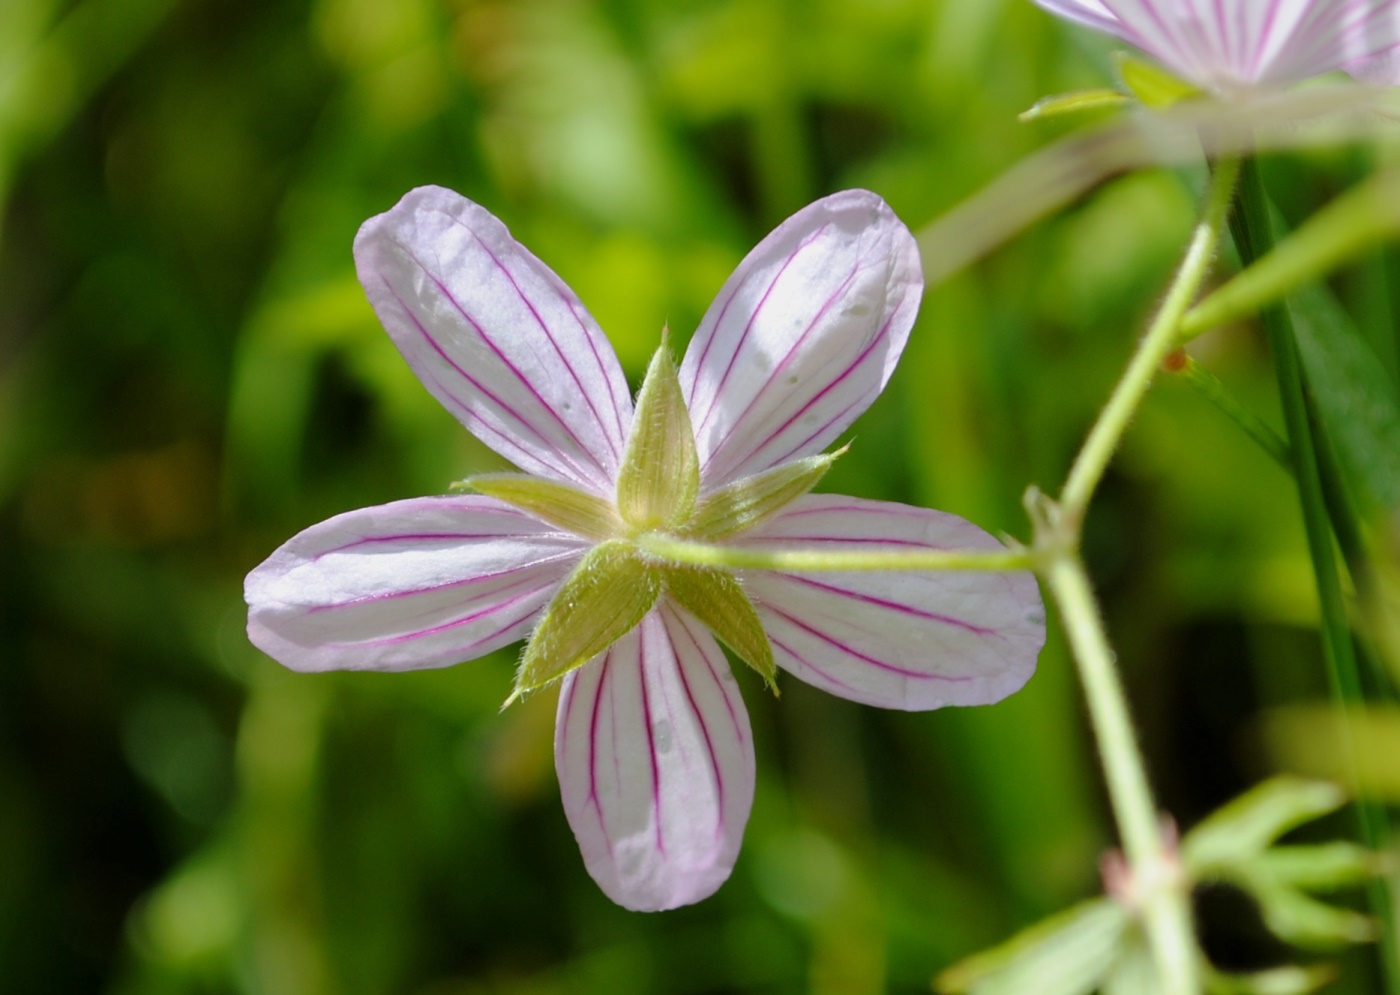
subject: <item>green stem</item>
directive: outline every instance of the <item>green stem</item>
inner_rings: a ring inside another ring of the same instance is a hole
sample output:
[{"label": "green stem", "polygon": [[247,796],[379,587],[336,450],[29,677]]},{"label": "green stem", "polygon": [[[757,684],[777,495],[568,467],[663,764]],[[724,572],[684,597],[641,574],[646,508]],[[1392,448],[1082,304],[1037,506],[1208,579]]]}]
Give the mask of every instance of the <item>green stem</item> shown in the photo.
[{"label": "green stem", "polygon": [[1169,850],[1129,714],[1124,690],[1086,572],[1076,555],[1058,556],[1043,574],[1061,614],[1084,690],[1117,825],[1131,870],[1132,894],[1128,897],[1139,910],[1155,956],[1163,995],[1194,995],[1200,988],[1188,884],[1182,874],[1174,848]]},{"label": "green stem", "polygon": [[1283,242],[1274,247],[1272,238],[1254,246],[1258,259],[1188,312],[1182,319],[1178,342],[1182,343],[1223,324],[1252,317],[1302,285],[1316,279],[1345,262],[1394,237],[1400,226],[1400,171],[1392,170],[1372,177],[1336,199],[1305,222]]},{"label": "green stem", "polygon": [[1204,214],[1195,231],[1182,264],[1162,306],[1075,461],[1060,500],[1061,513],[1076,529],[1112,456],[1166,356],[1174,349],[1179,323],[1197,293],[1213,259],[1239,169],[1237,159],[1218,162],[1213,174]]},{"label": "green stem", "polygon": [[[1280,392],[1321,614],[1321,633],[1333,695],[1343,710],[1343,751],[1353,769],[1355,752],[1344,710],[1363,703],[1364,698],[1344,600],[1320,473],[1313,420],[1291,319],[1285,308],[1275,304],[1262,309],[1261,317],[1273,351]],[[1274,239],[1265,196],[1255,161],[1244,163],[1238,197],[1239,209],[1232,225],[1242,264],[1247,267],[1272,248]],[[1394,917],[1385,885],[1378,879],[1370,890],[1373,911],[1385,925],[1381,951],[1388,992],[1400,994],[1400,964],[1397,960]],[[1359,801],[1358,814],[1363,841],[1374,850],[1383,847],[1388,831],[1384,812],[1372,803]]]},{"label": "green stem", "polygon": [[636,545],[646,553],[669,562],[734,569],[761,569],[791,571],[983,571],[1001,572],[1033,569],[1036,563],[1035,554],[1028,550],[966,551],[954,550],[926,550],[914,552],[836,552],[801,550],[787,551],[771,551],[682,540],[659,534],[644,534],[635,540]]},{"label": "green stem", "polygon": [[1153,951],[1163,995],[1192,995],[1200,991],[1199,958],[1194,937],[1188,886],[1165,839],[1123,688],[1091,586],[1078,554],[1083,517],[1108,464],[1175,341],[1180,320],[1201,286],[1218,246],[1238,172],[1237,160],[1219,161],[1212,174],[1204,211],[1166,298],[1073,464],[1059,503],[1031,499],[1030,508],[1037,525],[1037,547],[1048,560],[1041,572],[1060,610],[1084,690],[1118,829],[1131,873],[1132,899],[1140,912]]},{"label": "green stem", "polygon": [[1265,422],[1238,401],[1214,375],[1188,356],[1180,372],[1188,384],[1236,424],[1277,463],[1288,472],[1292,473],[1292,459],[1287,442]]}]

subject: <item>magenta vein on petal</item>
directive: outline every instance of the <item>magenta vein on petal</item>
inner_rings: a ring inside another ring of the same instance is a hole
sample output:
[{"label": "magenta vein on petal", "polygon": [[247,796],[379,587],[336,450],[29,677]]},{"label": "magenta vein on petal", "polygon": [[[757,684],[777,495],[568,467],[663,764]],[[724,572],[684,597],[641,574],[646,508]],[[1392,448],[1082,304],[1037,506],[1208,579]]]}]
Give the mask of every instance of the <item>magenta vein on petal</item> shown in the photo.
[{"label": "magenta vein on petal", "polygon": [[[707,722],[692,690],[680,648],[672,639],[678,674],[689,705],[699,724],[715,781],[717,810],[715,832],[716,836],[722,835],[725,806],[725,781]],[[713,668],[695,636],[683,620],[677,620],[696,654],[705,664],[714,680]],[[720,689],[721,695],[727,702],[727,698]],[[668,634],[670,626],[664,626]]]},{"label": "magenta vein on petal", "polygon": [[[806,238],[785,258],[759,300],[742,331],[736,339],[724,370],[712,390],[708,409],[694,426],[698,438],[702,430],[708,423],[715,410],[739,355],[752,332],[754,325],[781,278],[800,255],[820,236],[830,227],[830,221],[820,226]],[[741,280],[737,282],[714,325],[714,332],[718,332],[731,304],[745,283]],[[699,372],[706,367],[710,348],[718,338],[718,334],[711,334],[697,363],[696,386],[700,383]],[[693,394],[687,405],[693,405]]]},{"label": "magenta vein on petal", "polygon": [[[864,653],[826,633],[806,624],[799,619],[767,603],[762,603],[760,610],[770,612],[796,628],[848,655],[867,663],[880,670],[920,680],[933,680],[952,683],[963,683],[977,679],[972,676],[955,676],[924,672],[901,667],[881,661]],[[811,666],[808,661],[803,660],[804,664]]]},{"label": "magenta vein on petal", "polygon": [[[523,290],[513,273],[476,232],[454,217],[454,222],[463,228],[477,243],[504,275],[532,316],[583,397],[598,426],[603,428],[604,422],[595,405],[592,396],[586,388],[570,360],[563,350],[531,299]],[[603,429],[604,440],[616,459],[620,456],[619,442]],[[591,346],[591,337],[586,326],[579,320],[580,329]],[[584,449],[582,442],[570,431],[571,438]],[[577,321],[577,316],[570,307],[570,313]],[[598,467],[606,473],[610,472],[607,467]],[[565,421],[556,414],[557,418],[563,426]],[[608,381],[605,371],[602,378]],[[595,360],[598,354],[594,351]]]}]

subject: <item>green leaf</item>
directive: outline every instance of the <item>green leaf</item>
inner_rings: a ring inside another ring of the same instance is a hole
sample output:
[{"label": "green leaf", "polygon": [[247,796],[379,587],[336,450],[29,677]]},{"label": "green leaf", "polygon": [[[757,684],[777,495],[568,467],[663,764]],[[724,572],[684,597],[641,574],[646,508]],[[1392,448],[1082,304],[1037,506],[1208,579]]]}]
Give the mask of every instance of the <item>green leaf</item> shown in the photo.
[{"label": "green leaf", "polygon": [[1326,433],[1333,442],[1346,475],[1370,501],[1389,511],[1400,510],[1400,395],[1367,342],[1362,337],[1349,316],[1323,287],[1309,286],[1289,300],[1305,375]]},{"label": "green leaf", "polygon": [[1106,897],[1082,903],[1022,931],[1001,945],[975,955],[946,970],[935,979],[935,989],[948,995],[1022,995],[1031,991],[1038,995],[1087,995],[1097,989],[1119,955],[1132,918],[1127,909]]},{"label": "green leaf", "polygon": [[622,519],[636,530],[669,529],[683,524],[694,510],[700,487],[699,464],[692,427],[665,334],[661,345],[655,353],[638,396],[637,406],[617,484],[617,506]]},{"label": "green leaf", "polygon": [[697,567],[672,566],[664,568],[664,585],[670,595],[704,624],[741,659],[761,676],[767,686],[776,693],[776,667],[771,646],[754,607],[738,581],[726,571]]},{"label": "green leaf", "polygon": [[1354,911],[1329,905],[1312,898],[1293,888],[1268,880],[1257,880],[1253,882],[1240,882],[1257,902],[1266,926],[1281,939],[1304,948],[1325,950],[1376,940],[1378,933],[1376,922],[1370,917]]},{"label": "green leaf", "polygon": [[1273,847],[1258,857],[1259,866],[1272,877],[1293,887],[1309,891],[1327,891],[1364,884],[1384,871],[1384,861],[1379,855],[1356,843],[1338,841],[1324,844]]},{"label": "green leaf", "polygon": [[1308,781],[1290,777],[1276,777],[1250,790],[1213,813],[1188,833],[1182,842],[1181,853],[1185,865],[1194,876],[1209,877],[1225,872],[1258,855],[1281,835],[1298,825],[1334,811],[1344,803],[1345,795],[1339,787],[1328,782]]},{"label": "green leaf", "polygon": [[525,474],[504,473],[475,476],[460,482],[466,487],[509,504],[547,522],[579,535],[597,540],[604,540],[616,535],[621,526],[616,510],[606,499],[561,482]]},{"label": "green leaf", "polygon": [[1018,120],[1028,122],[1043,118],[1083,112],[1108,107],[1122,106],[1131,102],[1131,98],[1116,90],[1105,88],[1096,88],[1050,96],[1040,99],[1030,108],[1018,115]]},{"label": "green leaf", "polygon": [[589,552],[552,599],[527,646],[517,673],[515,688],[507,704],[555,680],[597,656],[641,622],[662,593],[661,572],[626,540],[614,540],[602,543]]},{"label": "green leaf", "polygon": [[1206,989],[1211,995],[1305,995],[1321,988],[1335,979],[1338,971],[1330,965],[1319,964],[1304,966],[1288,966],[1250,974],[1235,974],[1207,970]]},{"label": "green leaf", "polygon": [[1196,87],[1149,63],[1144,62],[1122,52],[1117,52],[1114,57],[1120,77],[1125,85],[1145,106],[1157,109],[1167,108],[1183,100],[1199,96],[1200,92]]},{"label": "green leaf", "polygon": [[748,530],[812,489],[839,456],[847,451],[844,447],[835,453],[818,455],[788,462],[767,471],[741,479],[701,499],[690,520],[680,532],[684,535],[707,539],[718,539]]}]

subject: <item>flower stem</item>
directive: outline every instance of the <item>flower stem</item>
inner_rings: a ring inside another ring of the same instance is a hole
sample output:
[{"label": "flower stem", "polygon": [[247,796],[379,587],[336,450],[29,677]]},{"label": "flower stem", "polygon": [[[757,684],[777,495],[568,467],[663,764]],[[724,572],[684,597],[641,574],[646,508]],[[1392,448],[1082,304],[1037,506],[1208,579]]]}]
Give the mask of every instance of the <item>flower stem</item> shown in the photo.
[{"label": "flower stem", "polygon": [[1131,898],[1141,915],[1153,951],[1162,995],[1193,995],[1200,990],[1199,962],[1191,915],[1189,886],[1165,840],[1123,688],[1089,580],[1078,554],[1083,517],[1105,470],[1159,369],[1174,345],[1180,319],[1197,294],[1217,249],[1239,170],[1238,160],[1219,161],[1212,174],[1204,211],[1165,300],[1075,460],[1058,503],[1032,494],[1027,502],[1037,526],[1037,548],[1047,557],[1041,572],[1059,608],[1084,689],[1115,818],[1131,873]]},{"label": "flower stem", "polygon": [[1043,574],[1059,609],[1082,682],[1116,821],[1131,870],[1132,903],[1139,910],[1157,962],[1161,993],[1165,995],[1193,995],[1200,990],[1188,887],[1175,853],[1168,845],[1157,811],[1127,707],[1125,694],[1086,573],[1077,555],[1056,557]]},{"label": "flower stem", "polygon": [[1179,323],[1197,293],[1213,259],[1239,171],[1239,160],[1230,159],[1219,162],[1213,172],[1205,209],[1172,286],[1125,373],[1076,458],[1060,500],[1061,515],[1077,529],[1090,500],[1110,460],[1160,366],[1174,346]]},{"label": "flower stem", "polygon": [[1205,331],[1233,321],[1251,317],[1302,285],[1392,238],[1400,227],[1400,171],[1393,170],[1374,175],[1318,212],[1275,248],[1272,240],[1253,246],[1259,258],[1230,281],[1189,310],[1182,320],[1177,342],[1184,343]]},{"label": "flower stem", "polygon": [[1190,357],[1186,357],[1184,365],[1179,372],[1186,382],[1241,429],[1271,458],[1288,472],[1292,473],[1292,460],[1287,442],[1260,418],[1238,401],[1218,378]]},{"label": "flower stem", "polygon": [[[1286,309],[1277,304],[1262,308],[1261,317],[1273,351],[1280,392],[1320,608],[1323,645],[1334,699],[1343,707],[1343,749],[1348,765],[1354,767],[1355,750],[1344,709],[1362,704],[1364,697],[1344,600],[1319,466],[1320,428],[1311,410],[1291,319]],[[1233,227],[1241,260],[1246,266],[1270,251],[1274,240],[1268,206],[1255,162],[1244,163],[1238,198],[1240,207]],[[1394,914],[1386,886],[1378,879],[1369,890],[1373,911],[1385,925],[1380,952],[1388,992],[1400,994],[1400,959],[1397,955]],[[1362,839],[1372,850],[1384,847],[1389,828],[1383,809],[1362,799],[1356,804]]]},{"label": "flower stem", "polygon": [[1029,550],[923,550],[915,552],[832,552],[809,550],[768,551],[759,549],[695,542],[653,533],[640,536],[634,541],[643,552],[670,562],[735,569],[763,569],[789,571],[982,571],[1001,572],[1032,569],[1035,565],[1035,554]]}]

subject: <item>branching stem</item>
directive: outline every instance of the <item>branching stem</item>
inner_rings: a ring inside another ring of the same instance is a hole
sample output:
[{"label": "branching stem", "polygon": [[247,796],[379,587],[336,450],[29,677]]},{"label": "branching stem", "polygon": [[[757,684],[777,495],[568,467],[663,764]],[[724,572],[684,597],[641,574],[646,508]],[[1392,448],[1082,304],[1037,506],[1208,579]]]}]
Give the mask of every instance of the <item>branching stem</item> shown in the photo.
[{"label": "branching stem", "polygon": [[1216,253],[1239,172],[1239,160],[1226,160],[1215,165],[1202,218],[1162,305],[1076,459],[1058,503],[1032,494],[1028,502],[1037,526],[1036,548],[1044,554],[1041,574],[1059,608],[1084,690],[1117,825],[1134,884],[1134,893],[1153,950],[1163,995],[1193,995],[1200,991],[1199,965],[1191,914],[1189,890],[1153,798],[1116,663],[1088,577],[1078,553],[1084,515],[1107,466],[1161,366],[1174,345],[1180,320],[1197,294]]}]

